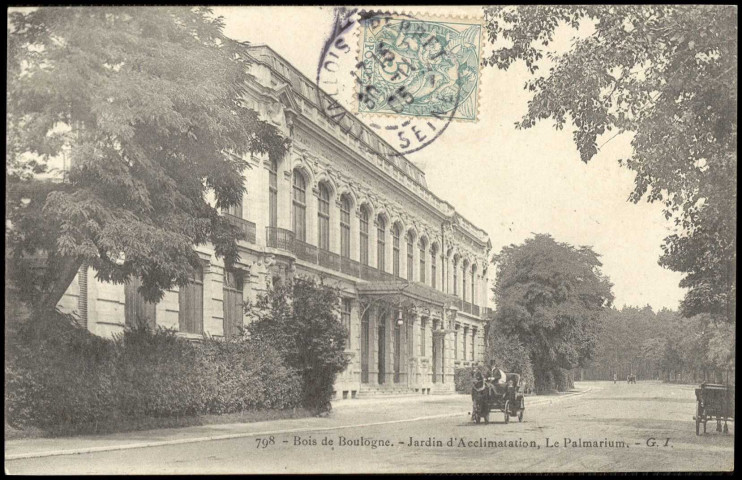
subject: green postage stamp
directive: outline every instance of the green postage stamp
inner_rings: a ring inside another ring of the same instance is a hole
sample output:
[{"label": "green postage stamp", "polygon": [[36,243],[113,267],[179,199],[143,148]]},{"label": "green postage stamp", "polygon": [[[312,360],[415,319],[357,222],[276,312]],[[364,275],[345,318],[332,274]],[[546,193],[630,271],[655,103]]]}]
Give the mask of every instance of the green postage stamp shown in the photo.
[{"label": "green postage stamp", "polygon": [[482,24],[475,19],[421,19],[402,14],[373,14],[361,20],[359,58],[356,75],[357,113],[371,113],[425,118],[430,117],[453,120],[476,121],[478,112],[482,33]]}]

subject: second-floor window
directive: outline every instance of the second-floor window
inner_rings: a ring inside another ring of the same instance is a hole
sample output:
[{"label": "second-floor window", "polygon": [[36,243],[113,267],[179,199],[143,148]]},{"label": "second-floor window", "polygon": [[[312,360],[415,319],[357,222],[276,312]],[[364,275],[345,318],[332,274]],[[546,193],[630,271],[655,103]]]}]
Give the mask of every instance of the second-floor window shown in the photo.
[{"label": "second-floor window", "polygon": [[412,281],[413,279],[414,259],[413,261],[414,238],[412,232],[408,232],[406,239],[407,247],[407,280]]},{"label": "second-floor window", "polygon": [[419,280],[422,284],[426,282],[426,243],[424,239],[421,239],[419,243],[420,254],[419,259],[420,257],[420,269]]},{"label": "second-floor window", "polygon": [[292,225],[295,236],[295,238],[301,241],[306,241],[306,183],[304,177],[298,170],[294,170],[293,175],[292,206],[293,213],[292,218]]},{"label": "second-floor window", "polygon": [[325,184],[320,183],[319,187],[318,208],[318,247],[325,250],[329,250],[329,223],[330,215],[329,211],[330,205],[330,195],[329,190]]},{"label": "second-floor window", "polygon": [[458,261],[455,257],[453,264],[453,293],[454,295],[458,295]]},{"label": "second-floor window", "polygon": [[367,210],[365,207],[361,207],[359,222],[360,257],[361,264],[365,265],[369,265],[369,215]]},{"label": "second-floor window", "polygon": [[465,302],[466,301],[467,285],[466,278],[467,272],[467,268],[468,264],[464,263],[462,271],[462,298]]},{"label": "second-floor window", "polygon": [[347,195],[343,195],[341,198],[340,217],[340,232],[341,256],[348,258],[350,257],[350,216],[351,202]]},{"label": "second-floor window", "polygon": [[383,217],[378,215],[377,222],[377,268],[381,271],[385,271],[385,250],[386,246],[385,239],[386,225]]},{"label": "second-floor window", "polygon": [[475,305],[477,304],[477,290],[476,273],[476,269],[472,266],[471,273],[471,303]]},{"label": "second-floor window", "polygon": [[436,289],[437,277],[437,265],[436,258],[437,252],[435,248],[431,248],[431,286]]},{"label": "second-floor window", "polygon": [[399,226],[395,224],[392,229],[393,243],[393,272],[394,276],[399,277],[400,275],[400,230]]},{"label": "second-floor window", "polygon": [[270,164],[269,171],[269,227],[277,227],[277,214],[278,196],[277,163],[274,159]]}]

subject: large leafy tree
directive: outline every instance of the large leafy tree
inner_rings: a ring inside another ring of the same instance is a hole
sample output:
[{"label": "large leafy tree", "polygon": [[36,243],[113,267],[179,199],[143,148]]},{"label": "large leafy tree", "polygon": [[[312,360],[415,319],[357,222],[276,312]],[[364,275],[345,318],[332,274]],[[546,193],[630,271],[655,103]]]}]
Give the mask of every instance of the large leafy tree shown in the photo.
[{"label": "large leafy tree", "polygon": [[[737,8],[733,6],[548,6],[485,7],[486,27],[494,52],[484,62],[505,70],[517,61],[523,61],[532,75],[524,86],[534,94],[518,128],[529,128],[542,119],[552,119],[557,129],[572,124],[574,140],[584,163],[595,157],[601,146],[623,131],[633,135],[631,156],[620,163],[636,172],[635,187],[629,198],[633,203],[645,199],[664,203],[666,217],[674,219],[678,231],[665,239],[660,264],[675,271],[686,273],[680,285],[689,289],[681,306],[686,317],[706,312],[734,322],[736,302],[737,94]],[[581,34],[565,52],[554,52],[552,43],[559,28],[573,29]],[[546,63],[549,69],[542,75],[538,69]]]},{"label": "large leafy tree", "polygon": [[504,247],[494,258],[497,269],[494,293],[498,308],[495,314],[495,324],[505,334],[514,336],[529,349],[535,378],[535,386],[538,392],[560,386],[558,379],[564,376],[564,371],[583,365],[592,355],[599,331],[599,317],[612,302],[611,283],[601,274],[599,256],[589,247],[577,248],[565,243],[556,242],[550,235],[538,234],[521,244]]},{"label": "large leafy tree", "polygon": [[[53,308],[84,261],[94,267],[100,280],[122,283],[132,276],[142,277],[142,292],[148,300],[159,300],[164,289],[185,284],[198,260],[194,247],[210,241],[228,265],[237,258],[236,241],[241,234],[218,213],[241,200],[244,190],[242,171],[248,166],[244,158],[253,152],[276,158],[284,154],[287,144],[276,128],[260,120],[257,113],[241,104],[247,81],[247,61],[242,44],[223,36],[223,21],[205,8],[96,7],[92,8],[41,8],[11,13],[8,30],[8,133],[6,225],[10,274],[21,294],[38,308]],[[61,160],[71,165],[61,173],[48,168]]]}]

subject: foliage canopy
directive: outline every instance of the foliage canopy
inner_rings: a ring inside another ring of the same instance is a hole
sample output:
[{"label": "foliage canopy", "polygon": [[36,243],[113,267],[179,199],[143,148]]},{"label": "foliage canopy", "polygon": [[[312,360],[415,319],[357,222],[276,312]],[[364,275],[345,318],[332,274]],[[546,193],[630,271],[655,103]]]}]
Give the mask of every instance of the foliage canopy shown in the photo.
[{"label": "foliage canopy", "polygon": [[[629,198],[636,203],[642,198],[663,203],[666,217],[673,219],[678,231],[665,239],[660,264],[675,271],[686,273],[680,285],[689,289],[681,306],[686,317],[706,312],[734,322],[736,303],[737,91],[737,6],[664,5],[542,6],[485,7],[486,29],[495,51],[484,62],[504,70],[520,59],[532,75],[524,87],[533,93],[527,112],[516,128],[530,128],[539,120],[552,119],[559,130],[569,123],[574,125],[573,138],[583,162],[588,162],[599,152],[598,140],[608,132],[633,134],[631,157],[619,161],[636,173],[634,189]],[[553,40],[564,27],[580,34],[565,53],[553,52]],[[541,76],[538,67],[550,64],[548,71]]]},{"label": "foliage canopy", "polygon": [[[53,308],[83,261],[94,267],[100,280],[123,283],[131,276],[142,277],[142,293],[150,300],[159,300],[164,289],[185,284],[199,260],[193,247],[210,241],[228,265],[237,259],[238,229],[227,222],[219,211],[240,202],[245,189],[242,174],[249,154],[265,154],[274,159],[284,154],[288,144],[275,127],[260,120],[257,113],[243,105],[248,63],[243,44],[223,36],[223,21],[207,8],[161,7],[109,7],[81,8],[67,7],[11,13],[8,31],[8,190],[6,236],[16,267],[13,271],[28,297]],[[41,251],[46,267],[39,275],[22,262]],[[71,164],[59,182],[60,172],[49,171],[61,158]],[[216,201],[207,201],[212,192]]]}]

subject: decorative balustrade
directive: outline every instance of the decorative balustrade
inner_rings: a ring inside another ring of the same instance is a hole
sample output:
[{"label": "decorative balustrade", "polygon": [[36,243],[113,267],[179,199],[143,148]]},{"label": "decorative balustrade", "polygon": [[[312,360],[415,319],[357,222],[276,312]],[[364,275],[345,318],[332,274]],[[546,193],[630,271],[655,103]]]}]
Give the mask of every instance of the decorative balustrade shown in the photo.
[{"label": "decorative balustrade", "polygon": [[319,249],[318,254],[319,265],[337,271],[341,271],[341,257],[337,254],[323,249]]},{"label": "decorative balustrade", "polygon": [[224,213],[224,216],[227,221],[241,230],[244,236],[244,240],[255,245],[256,241],[256,224],[239,217],[229,214]]},{"label": "decorative balustrade", "polygon": [[[290,251],[294,253],[298,259],[316,264],[326,268],[368,281],[399,281],[403,279],[392,274],[337,254],[317,247],[295,238],[292,231],[274,227],[266,227],[266,234],[267,246]],[[458,306],[460,311],[478,317],[492,312],[492,308],[484,308],[458,298]]]},{"label": "decorative balustrade", "polygon": [[464,301],[462,303],[462,309],[465,313],[472,314],[472,305],[470,302]]},{"label": "decorative balustrade", "polygon": [[361,277],[361,264],[356,261],[346,257],[341,257],[341,267],[340,271],[345,274],[353,276],[359,278]]},{"label": "decorative balustrade", "polygon": [[293,252],[298,259],[311,262],[317,264],[318,262],[317,258],[318,250],[316,246],[310,244],[295,238],[293,246]]},{"label": "decorative balustrade", "polygon": [[294,232],[292,231],[281,228],[268,226],[266,229],[266,243],[268,247],[276,248],[284,250],[293,251],[294,237]]}]

